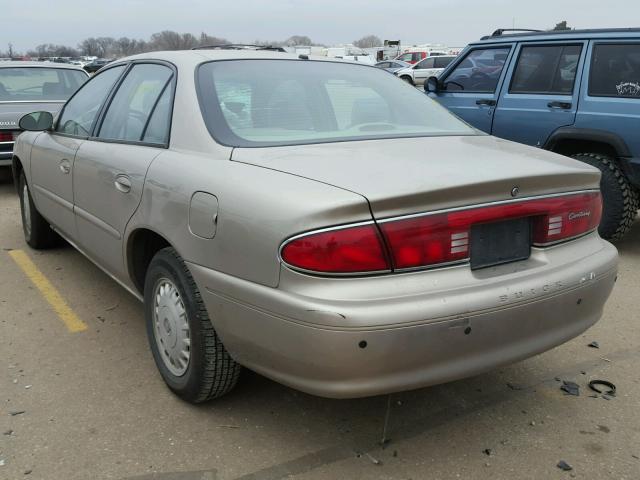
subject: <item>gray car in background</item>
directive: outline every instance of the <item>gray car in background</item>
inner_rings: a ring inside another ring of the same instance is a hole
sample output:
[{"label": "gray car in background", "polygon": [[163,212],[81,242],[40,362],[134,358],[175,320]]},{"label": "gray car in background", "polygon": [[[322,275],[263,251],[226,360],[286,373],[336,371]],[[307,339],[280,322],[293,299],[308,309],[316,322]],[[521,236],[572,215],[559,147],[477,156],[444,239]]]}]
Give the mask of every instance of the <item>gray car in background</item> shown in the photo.
[{"label": "gray car in background", "polygon": [[7,167],[11,165],[12,152],[15,138],[20,132],[18,125],[19,120],[24,114],[39,110],[44,110],[54,113],[58,111],[66,101],[88,78],[88,74],[79,67],[65,64],[21,61],[0,61],[0,167]]},{"label": "gray car in background", "polygon": [[470,127],[421,92],[377,68],[348,62],[263,51],[200,50],[150,53],[119,60],[103,68],[70,99],[55,120],[46,111],[25,115],[20,124],[28,131],[18,137],[12,166],[20,195],[25,240],[34,248],[46,248],[61,235],[144,303],[149,346],[166,385],[186,401],[201,402],[225,394],[235,385],[243,365],[289,386],[318,395],[343,398],[382,394],[445,382],[472,375],[538,354],[581,334],[599,319],[617,276],[617,250],[597,235],[601,204],[598,169],[563,156],[491,137]]},{"label": "gray car in background", "polygon": [[383,69],[391,73],[394,73],[399,70],[411,67],[411,64],[403,61],[397,60],[385,60],[375,64],[375,67]]}]

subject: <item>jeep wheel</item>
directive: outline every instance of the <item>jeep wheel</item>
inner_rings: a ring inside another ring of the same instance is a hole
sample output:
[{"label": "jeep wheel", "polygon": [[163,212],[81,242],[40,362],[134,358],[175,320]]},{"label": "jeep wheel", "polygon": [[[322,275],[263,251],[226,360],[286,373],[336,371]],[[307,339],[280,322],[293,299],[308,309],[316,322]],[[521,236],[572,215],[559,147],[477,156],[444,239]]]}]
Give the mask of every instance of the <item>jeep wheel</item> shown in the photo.
[{"label": "jeep wheel", "polygon": [[601,182],[601,189],[603,200],[603,214],[599,229],[600,234],[604,239],[615,240],[620,239],[630,228],[637,214],[639,203],[638,194],[631,185],[612,157],[599,154],[587,153],[574,154],[572,158],[582,161],[599,169],[602,173]]},{"label": "jeep wheel", "polygon": [[242,367],[231,358],[214,329],[197,286],[183,260],[173,248],[164,248],[153,257],[146,275],[144,287],[144,307],[148,339],[155,362],[165,382],[171,390],[184,400],[193,403],[200,403],[223,395],[235,387]]}]

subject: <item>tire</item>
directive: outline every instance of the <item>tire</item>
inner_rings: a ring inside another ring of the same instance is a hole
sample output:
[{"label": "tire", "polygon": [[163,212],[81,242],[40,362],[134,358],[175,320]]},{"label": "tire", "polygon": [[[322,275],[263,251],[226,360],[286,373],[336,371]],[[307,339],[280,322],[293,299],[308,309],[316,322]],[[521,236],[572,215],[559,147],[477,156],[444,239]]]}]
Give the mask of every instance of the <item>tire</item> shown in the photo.
[{"label": "tire", "polygon": [[0,167],[0,184],[7,183],[12,183],[13,179],[12,178],[12,174],[11,167]]},{"label": "tire", "polygon": [[604,238],[610,240],[620,240],[630,228],[637,214],[639,203],[638,192],[632,187],[624,174],[616,163],[614,158],[602,154],[584,153],[572,155],[572,158],[582,161],[599,169],[602,173],[601,182],[601,189],[603,200],[603,214],[598,233]]},{"label": "tire", "polygon": [[[159,251],[151,261],[145,277],[144,294],[145,319],[149,344],[156,364],[166,384],[177,396],[191,403],[201,403],[224,395],[235,387],[242,367],[231,358],[214,329],[195,281],[182,259],[173,248],[168,247]],[[187,344],[178,352],[170,345],[178,345]]]},{"label": "tire", "polygon": [[29,246],[35,249],[43,249],[53,247],[59,243],[59,237],[51,228],[47,220],[42,217],[33,203],[32,196],[25,177],[24,172],[21,172],[19,179],[19,192],[23,230],[25,240]]},{"label": "tire", "polygon": [[404,75],[400,77],[402,80],[411,85],[414,85],[414,83],[411,77]]}]

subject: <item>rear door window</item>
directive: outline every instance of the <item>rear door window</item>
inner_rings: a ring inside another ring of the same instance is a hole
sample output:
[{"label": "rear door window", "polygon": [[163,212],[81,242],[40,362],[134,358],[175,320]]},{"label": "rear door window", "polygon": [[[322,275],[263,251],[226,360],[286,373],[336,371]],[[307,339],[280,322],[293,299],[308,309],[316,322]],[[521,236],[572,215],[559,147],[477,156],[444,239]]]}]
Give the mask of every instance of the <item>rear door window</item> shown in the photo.
[{"label": "rear door window", "polygon": [[510,51],[510,47],[501,47],[497,48],[476,49],[469,52],[466,56],[447,77],[444,81],[444,86],[447,91],[471,93],[491,93],[495,92],[501,74]]},{"label": "rear door window", "polygon": [[437,68],[445,68],[452,62],[453,58],[454,57],[435,57],[434,67]]},{"label": "rear door window", "polygon": [[418,63],[415,68],[418,69],[430,69],[434,68],[434,60],[436,60],[432,57],[433,58],[428,58]]},{"label": "rear door window", "polygon": [[537,46],[523,46],[514,72],[509,92],[525,94],[550,94],[567,95],[573,92],[577,69],[582,49],[581,45],[539,45]]},{"label": "rear door window", "polygon": [[594,44],[588,91],[590,96],[598,96],[632,98],[640,99],[640,43],[634,44]]},{"label": "rear door window", "polygon": [[141,141],[146,129],[150,117],[158,103],[159,98],[168,85],[173,75],[172,70],[164,65],[154,64],[138,64],[133,66],[122,82],[108,108],[98,134],[98,138],[128,141]]}]

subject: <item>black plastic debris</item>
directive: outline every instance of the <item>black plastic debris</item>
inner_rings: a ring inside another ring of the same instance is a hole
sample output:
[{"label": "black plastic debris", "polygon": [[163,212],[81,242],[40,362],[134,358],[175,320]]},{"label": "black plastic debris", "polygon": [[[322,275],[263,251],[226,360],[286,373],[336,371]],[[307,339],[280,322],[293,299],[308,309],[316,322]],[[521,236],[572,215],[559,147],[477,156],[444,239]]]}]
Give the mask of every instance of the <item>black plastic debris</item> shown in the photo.
[{"label": "black plastic debris", "polygon": [[488,456],[491,456],[493,453],[492,449],[488,448],[487,448],[483,450],[483,453]]},{"label": "black plastic debris", "polygon": [[24,410],[21,410],[17,411],[10,411],[9,414],[11,416],[15,416],[20,415],[26,413]]},{"label": "black plastic debris", "polygon": [[596,341],[592,341],[592,342],[588,344],[588,347],[599,349],[599,343]]},{"label": "black plastic debris", "polygon": [[[616,395],[616,386],[612,383],[608,381],[604,380],[591,380],[588,385],[590,389],[598,393],[603,395],[612,397]],[[599,388],[599,386],[606,387],[605,389]]]},{"label": "black plastic debris", "polygon": [[569,471],[573,470],[573,467],[563,460],[560,460],[557,465],[557,467],[564,471]]},{"label": "black plastic debris", "polygon": [[560,389],[569,395],[579,396],[579,385],[573,382],[569,381],[563,381],[561,386]]}]

